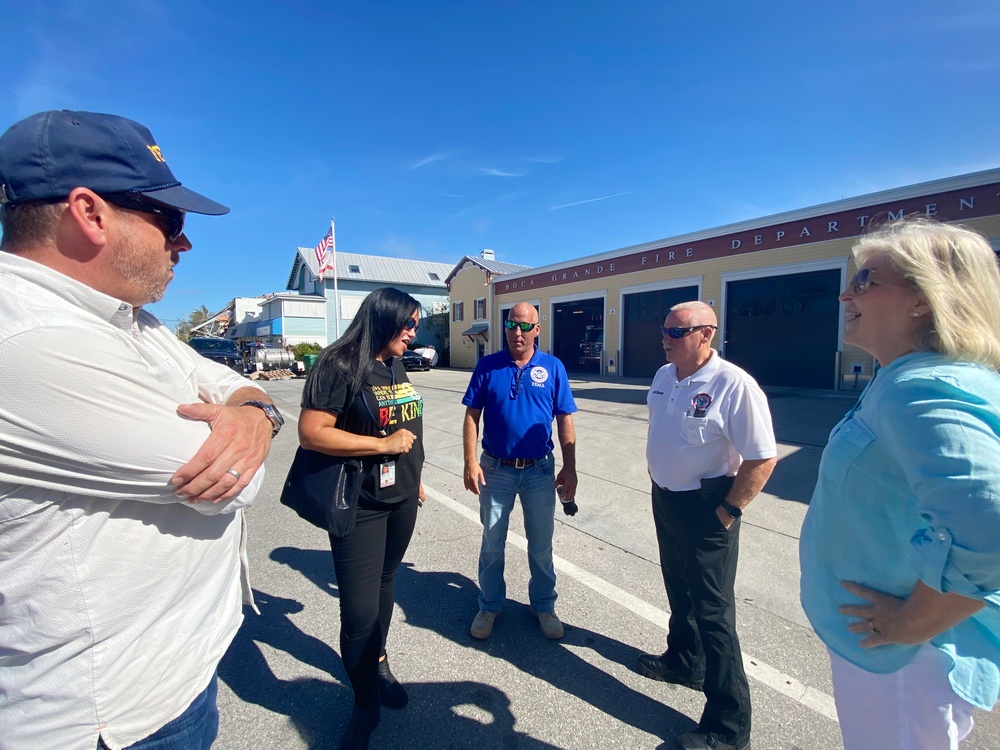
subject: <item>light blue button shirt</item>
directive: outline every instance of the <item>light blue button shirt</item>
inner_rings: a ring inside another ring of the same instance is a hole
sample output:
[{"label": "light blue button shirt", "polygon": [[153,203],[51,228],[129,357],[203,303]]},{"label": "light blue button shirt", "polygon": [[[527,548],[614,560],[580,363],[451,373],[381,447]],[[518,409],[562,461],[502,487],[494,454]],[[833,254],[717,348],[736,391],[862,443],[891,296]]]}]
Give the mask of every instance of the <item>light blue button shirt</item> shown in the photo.
[{"label": "light blue button shirt", "polygon": [[858,404],[833,430],[821,461],[817,483],[802,529],[800,545],[801,603],[817,634],[832,651],[864,670],[884,674],[899,670],[911,660],[919,647],[895,645],[861,649],[862,636],[847,630],[852,619],[837,610],[842,604],[866,603],[840,587],[846,579],[898,597],[907,597],[918,580],[940,592],[951,592],[986,602],[986,608],[930,641],[951,659],[950,681],[958,696],[989,711],[1000,695],[1000,374],[977,365],[955,362],[934,353],[913,353],[897,359],[881,369],[862,394]]}]

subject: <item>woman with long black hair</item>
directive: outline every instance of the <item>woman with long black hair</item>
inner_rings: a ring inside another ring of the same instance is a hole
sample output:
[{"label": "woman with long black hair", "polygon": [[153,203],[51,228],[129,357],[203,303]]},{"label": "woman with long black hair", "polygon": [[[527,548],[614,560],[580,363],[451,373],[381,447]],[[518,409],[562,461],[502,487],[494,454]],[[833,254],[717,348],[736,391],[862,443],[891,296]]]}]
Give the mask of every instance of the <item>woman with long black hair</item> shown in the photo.
[{"label": "woman with long black hair", "polygon": [[340,649],[355,696],[353,715],[340,744],[341,750],[365,749],[380,718],[380,705],[403,709],[409,697],[390,672],[385,646],[394,604],[394,576],[411,538],[423,492],[420,479],[424,455],[422,439],[422,399],[408,379],[401,358],[418,330],[420,306],[416,299],[394,288],[379,288],[365,298],[346,332],[321,353],[305,384],[298,430],[302,447],[331,455],[362,458],[364,474],[354,527],[343,539],[330,537],[341,611]]}]

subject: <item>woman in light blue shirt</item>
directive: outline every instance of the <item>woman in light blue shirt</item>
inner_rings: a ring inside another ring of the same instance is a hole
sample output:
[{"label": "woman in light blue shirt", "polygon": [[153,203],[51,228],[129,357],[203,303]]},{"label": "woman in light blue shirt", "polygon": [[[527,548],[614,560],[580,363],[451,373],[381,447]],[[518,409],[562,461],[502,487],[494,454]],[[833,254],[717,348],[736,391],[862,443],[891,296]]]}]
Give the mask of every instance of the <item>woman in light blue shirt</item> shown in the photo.
[{"label": "woman in light blue shirt", "polygon": [[963,228],[914,219],[896,222],[862,238],[853,250],[859,270],[840,297],[846,312],[844,340],[872,354],[881,366],[856,405],[833,430],[821,461],[817,484],[800,536],[801,600],[809,620],[830,651],[836,701],[846,750],[865,748],[956,748],[972,728],[972,707],[990,710],[1000,694],[1000,341],[1000,275],[992,248],[980,235]]}]

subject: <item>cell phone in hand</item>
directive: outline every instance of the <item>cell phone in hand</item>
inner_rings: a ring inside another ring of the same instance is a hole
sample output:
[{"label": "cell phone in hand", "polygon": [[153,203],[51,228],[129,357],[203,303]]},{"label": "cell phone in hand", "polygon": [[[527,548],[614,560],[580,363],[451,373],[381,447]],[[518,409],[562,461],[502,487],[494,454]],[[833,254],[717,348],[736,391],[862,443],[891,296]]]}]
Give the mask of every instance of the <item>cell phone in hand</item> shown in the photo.
[{"label": "cell phone in hand", "polygon": [[557,485],[556,489],[563,509],[565,514],[569,516],[574,516],[578,511],[578,505],[572,500],[568,500],[564,499],[564,485]]}]

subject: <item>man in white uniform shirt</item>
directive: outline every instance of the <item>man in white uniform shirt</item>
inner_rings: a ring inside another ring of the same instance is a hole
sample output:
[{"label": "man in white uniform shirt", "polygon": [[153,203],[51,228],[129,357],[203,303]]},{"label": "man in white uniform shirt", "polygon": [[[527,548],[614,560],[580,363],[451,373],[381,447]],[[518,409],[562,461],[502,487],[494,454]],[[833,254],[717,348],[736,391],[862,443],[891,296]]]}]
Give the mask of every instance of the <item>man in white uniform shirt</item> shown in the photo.
[{"label": "man in white uniform shirt", "polygon": [[242,621],[242,602],[251,602],[246,566],[243,507],[251,502],[263,478],[262,464],[282,419],[264,392],[228,369],[199,356],[140,306],[161,299],[180,255],[192,247],[182,230],[185,213],[224,214],[228,209],[181,186],[146,127],[114,115],[54,111],[35,115],[13,125],[0,139],[0,393],[0,749],[208,748],[217,734],[216,667]]},{"label": "man in white uniform shirt", "polygon": [[750,699],[735,623],[734,593],[741,513],[763,487],[776,464],[776,446],[766,397],[749,374],[722,359],[710,346],[718,324],[713,308],[701,302],[685,302],[671,308],[663,326],[662,344],[668,363],[656,372],[648,397],[649,425],[646,460],[652,483],[652,507],[663,577],[671,610],[666,652],[661,655],[642,654],[636,667],[644,676],[704,691],[706,704],[697,730],[679,736],[672,745],[675,750],[743,750],[750,745],[751,714]]}]

